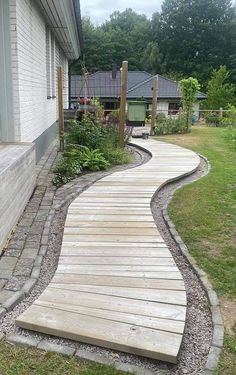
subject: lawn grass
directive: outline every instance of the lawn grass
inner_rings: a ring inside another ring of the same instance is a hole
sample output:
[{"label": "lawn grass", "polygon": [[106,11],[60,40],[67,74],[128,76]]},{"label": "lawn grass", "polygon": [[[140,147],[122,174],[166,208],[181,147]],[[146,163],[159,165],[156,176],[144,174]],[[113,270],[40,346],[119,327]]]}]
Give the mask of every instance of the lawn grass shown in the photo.
[{"label": "lawn grass", "polygon": [[78,360],[74,358],[67,358],[57,354],[44,352],[39,350],[28,348],[21,348],[10,345],[3,341],[0,341],[0,375],[123,375],[128,374],[121,371],[115,370],[114,368],[96,364],[89,364]]},{"label": "lawn grass", "polygon": [[[195,127],[189,135],[175,135],[160,137],[156,137],[156,139],[177,144],[189,148],[202,154],[207,157],[211,164],[211,172],[205,177],[177,191],[168,209],[170,216],[175,224],[178,231],[187,245],[191,254],[195,257],[199,265],[208,275],[222,302],[224,318],[227,331],[221,362],[217,374],[236,375],[236,336],[235,327],[236,305],[236,202],[236,150],[227,138],[228,130],[220,128],[200,127]],[[230,309],[226,307],[230,304]]]}]

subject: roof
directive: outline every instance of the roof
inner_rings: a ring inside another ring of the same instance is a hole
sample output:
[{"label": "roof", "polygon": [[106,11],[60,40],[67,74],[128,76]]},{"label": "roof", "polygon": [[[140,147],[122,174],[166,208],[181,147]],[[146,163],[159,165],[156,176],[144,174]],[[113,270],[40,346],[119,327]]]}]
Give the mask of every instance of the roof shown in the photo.
[{"label": "roof", "polygon": [[82,26],[80,10],[80,0],[59,0],[55,1],[41,0],[36,0],[37,3],[45,19],[47,26],[52,30],[55,35],[60,46],[68,58],[72,60],[74,59],[78,59],[82,52]]},{"label": "roof", "polygon": [[[120,96],[121,78],[121,74],[119,70],[115,79],[112,78],[112,72],[110,71],[103,72],[99,71],[89,76],[88,81],[88,90],[84,90],[84,80],[82,76],[78,75],[72,75],[71,80],[71,97],[85,96],[93,96],[103,98],[116,98]],[[128,71],[127,88],[127,99],[134,99],[139,98],[152,99],[152,89],[154,76],[144,71]],[[158,79],[158,99],[180,99],[181,95],[178,83],[161,75],[157,75]],[[205,99],[206,95],[200,92],[197,98],[200,99]]]}]

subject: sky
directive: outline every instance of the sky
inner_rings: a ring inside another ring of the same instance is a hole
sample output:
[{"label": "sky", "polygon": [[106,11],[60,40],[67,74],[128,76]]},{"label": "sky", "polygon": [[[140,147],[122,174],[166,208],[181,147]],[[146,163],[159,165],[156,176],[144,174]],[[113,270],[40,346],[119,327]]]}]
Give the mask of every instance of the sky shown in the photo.
[{"label": "sky", "polygon": [[109,18],[109,15],[116,10],[123,11],[127,8],[131,8],[135,11],[140,14],[144,14],[150,18],[153,12],[161,10],[161,4],[163,0],[103,0],[80,0],[82,17],[85,16],[89,16],[94,24],[98,25],[102,23]]}]

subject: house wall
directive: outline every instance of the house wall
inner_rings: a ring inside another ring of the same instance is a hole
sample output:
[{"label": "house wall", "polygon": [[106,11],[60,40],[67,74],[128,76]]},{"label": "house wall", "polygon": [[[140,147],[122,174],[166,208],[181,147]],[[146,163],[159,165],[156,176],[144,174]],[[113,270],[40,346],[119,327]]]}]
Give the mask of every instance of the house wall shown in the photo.
[{"label": "house wall", "polygon": [[[56,130],[56,122],[58,118],[57,103],[57,88],[56,69],[59,64],[64,68],[64,107],[68,108],[68,60],[56,41],[53,48],[54,52],[54,67],[50,73],[50,78],[47,74],[46,55],[46,24],[44,19],[37,6],[33,0],[10,0],[10,19],[11,39],[13,82],[13,90],[14,94],[13,99],[15,134],[15,140],[23,142],[36,142],[36,156],[39,158],[44,151],[42,147],[46,148],[50,142],[55,136]],[[48,78],[51,80],[51,88],[54,84],[54,95],[48,98],[47,83]],[[51,31],[49,31],[49,47],[51,50]],[[50,68],[52,61],[48,61],[48,68]]]}]

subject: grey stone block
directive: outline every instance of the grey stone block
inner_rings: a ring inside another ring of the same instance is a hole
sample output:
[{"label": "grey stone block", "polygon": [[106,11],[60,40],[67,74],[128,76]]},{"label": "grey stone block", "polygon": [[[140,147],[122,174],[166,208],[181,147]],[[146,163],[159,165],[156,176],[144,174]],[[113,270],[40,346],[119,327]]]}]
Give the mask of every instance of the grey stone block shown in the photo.
[{"label": "grey stone block", "polygon": [[21,258],[30,258],[35,259],[38,253],[38,249],[37,248],[33,248],[27,247],[26,249],[25,247],[21,255]]},{"label": "grey stone block", "polygon": [[31,336],[13,335],[15,334],[6,336],[6,341],[12,344],[21,346],[32,347],[37,347],[41,340]]},{"label": "grey stone block", "polygon": [[43,245],[40,247],[39,255],[45,256],[47,251],[47,246]]},{"label": "grey stone block", "polygon": [[173,237],[179,236],[178,235],[178,233],[175,228],[170,228],[170,232],[172,236]]},{"label": "grey stone block", "polygon": [[208,292],[208,298],[210,302],[211,306],[217,306],[219,305],[219,301],[216,293],[214,292],[216,291],[210,290]]},{"label": "grey stone block", "polygon": [[38,348],[43,350],[57,353],[61,354],[65,356],[73,356],[75,353],[76,349],[74,348],[63,345],[60,345],[53,343],[46,339],[44,339],[39,343]]},{"label": "grey stone block", "polygon": [[154,375],[157,373],[145,368],[144,368],[134,365],[127,363],[120,362],[116,362],[114,365],[116,369],[122,371],[127,372],[138,375]]},{"label": "grey stone block", "polygon": [[25,296],[25,295],[22,291],[18,291],[13,293],[15,294],[13,295],[4,303],[3,303],[2,307],[9,311],[15,307],[18,303],[22,301]]},{"label": "grey stone block", "polygon": [[16,257],[9,257],[3,256],[0,260],[0,274],[2,278],[10,278],[13,273],[15,267],[18,260],[18,258]]},{"label": "grey stone block", "polygon": [[35,259],[34,266],[38,267],[42,267],[41,266],[43,260],[43,257],[40,255],[38,255]]},{"label": "grey stone block", "polygon": [[14,240],[14,237],[10,242],[8,248],[9,246],[9,249],[13,248],[14,249],[22,250],[24,246],[25,241],[23,240]]},{"label": "grey stone block", "polygon": [[224,335],[224,326],[222,325],[214,325],[213,332],[213,334],[212,345],[218,347],[218,348],[222,348],[223,347]]},{"label": "grey stone block", "polygon": [[206,291],[207,289],[207,292],[212,289],[212,286],[210,282],[209,281],[207,276],[201,276],[200,279],[205,289]]},{"label": "grey stone block", "polygon": [[27,278],[19,276],[12,276],[7,282],[5,286],[5,289],[8,290],[15,292],[21,290]]},{"label": "grey stone block", "polygon": [[23,293],[28,294],[29,294],[34,287],[37,282],[37,279],[30,279],[26,281],[22,288]]},{"label": "grey stone block", "polygon": [[114,365],[114,362],[110,359],[100,354],[99,354],[82,349],[80,349],[76,351],[75,356],[81,359],[82,360],[88,361],[95,362],[106,365]]},{"label": "grey stone block", "polygon": [[8,247],[4,253],[4,257],[17,257],[19,258],[21,254],[22,250],[18,249],[9,249]]},{"label": "grey stone block", "polygon": [[35,266],[34,266],[32,270],[31,277],[32,279],[36,279],[37,280],[39,278],[40,274],[40,269],[42,268]]},{"label": "grey stone block", "polygon": [[1,306],[0,307],[0,318],[2,318],[6,313],[7,312],[6,309]]},{"label": "grey stone block", "polygon": [[210,370],[213,371],[217,368],[220,356],[221,350],[220,348],[213,346],[212,346],[208,355],[207,362],[205,368],[206,370]]},{"label": "grey stone block", "polygon": [[223,325],[223,320],[220,308],[219,306],[212,306],[211,309],[212,318],[213,324],[222,325]]},{"label": "grey stone block", "polygon": [[6,302],[9,298],[13,296],[15,292],[13,291],[8,290],[4,289],[0,291],[0,304],[2,304]]},{"label": "grey stone block", "polygon": [[194,263],[193,267],[195,271],[199,277],[207,276],[207,274],[200,268],[195,264]]},{"label": "grey stone block", "polygon": [[47,245],[48,243],[49,236],[48,235],[44,236],[46,235],[42,236],[41,241],[41,245]]},{"label": "grey stone block", "polygon": [[112,359],[100,354],[88,351],[88,350],[79,349],[76,353],[75,356],[82,360],[93,362],[109,366],[113,366],[114,367],[118,370],[126,372],[130,372],[139,375],[154,375],[154,372],[151,371],[145,368],[130,364],[121,362],[118,361],[120,360],[112,360]]},{"label": "grey stone block", "polygon": [[34,259],[25,258],[21,258],[17,263],[16,267],[14,271],[14,276],[26,276],[26,277],[30,276],[32,269],[34,261]]}]

